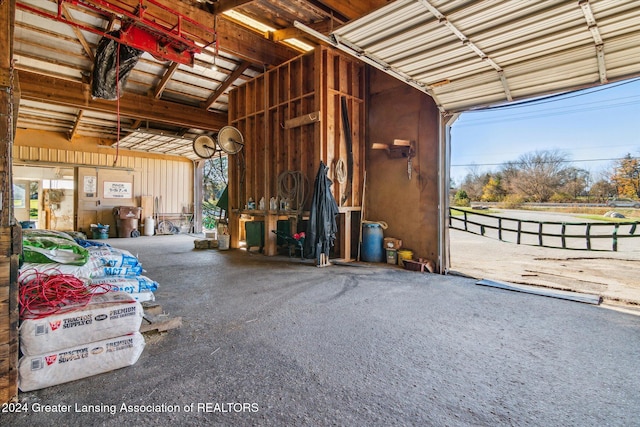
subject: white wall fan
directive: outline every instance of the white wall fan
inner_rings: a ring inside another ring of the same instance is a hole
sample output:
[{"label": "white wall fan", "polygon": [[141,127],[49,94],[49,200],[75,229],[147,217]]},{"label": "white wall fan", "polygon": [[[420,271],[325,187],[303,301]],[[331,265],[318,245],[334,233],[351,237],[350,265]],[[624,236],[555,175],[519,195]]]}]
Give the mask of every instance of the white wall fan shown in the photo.
[{"label": "white wall fan", "polygon": [[241,151],[244,145],[244,139],[240,131],[236,128],[232,126],[225,126],[216,134],[212,137],[207,135],[200,135],[195,138],[192,143],[193,150],[196,155],[204,159],[209,159],[213,157],[216,152],[224,151],[226,153],[231,155],[236,154]]},{"label": "white wall fan", "polygon": [[196,155],[204,159],[209,159],[213,157],[217,150],[216,143],[212,137],[207,135],[200,135],[193,139],[192,146],[193,150]]},{"label": "white wall fan", "polygon": [[242,135],[240,131],[236,128],[232,126],[224,126],[218,133],[217,138],[217,142],[220,149],[226,153],[231,155],[236,154],[241,151],[244,145],[244,140]]}]

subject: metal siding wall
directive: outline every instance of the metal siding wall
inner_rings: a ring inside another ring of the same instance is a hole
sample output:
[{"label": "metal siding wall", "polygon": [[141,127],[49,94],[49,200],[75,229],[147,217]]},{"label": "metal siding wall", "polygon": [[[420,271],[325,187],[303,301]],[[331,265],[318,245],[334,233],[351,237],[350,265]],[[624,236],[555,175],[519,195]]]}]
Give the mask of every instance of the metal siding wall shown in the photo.
[{"label": "metal siding wall", "polygon": [[[193,175],[193,163],[154,158],[147,158],[123,155],[122,151],[118,154],[117,167],[131,168],[135,171],[134,188],[135,197],[143,196],[162,197],[163,205],[159,208],[165,213],[181,213],[183,206],[190,207],[194,204],[193,195],[194,190]],[[14,158],[27,163],[31,161],[35,164],[46,162],[66,164],[74,166],[80,165],[107,168],[112,167],[115,157],[112,153],[93,153],[71,150],[41,148],[22,146],[16,146]]]}]

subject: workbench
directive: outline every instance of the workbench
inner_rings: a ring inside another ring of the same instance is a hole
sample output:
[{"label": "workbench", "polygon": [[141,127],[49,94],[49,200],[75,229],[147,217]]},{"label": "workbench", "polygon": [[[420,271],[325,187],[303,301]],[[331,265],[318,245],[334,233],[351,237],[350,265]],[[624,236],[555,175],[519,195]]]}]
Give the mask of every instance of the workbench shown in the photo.
[{"label": "workbench", "polygon": [[[298,220],[309,220],[309,211],[300,212],[292,210],[273,210],[241,209],[232,209],[230,218],[231,247],[235,248],[239,248],[243,235],[244,223],[248,221],[264,221],[264,247],[263,251],[264,255],[271,256],[277,255],[278,251],[277,242],[277,237],[271,230],[277,230],[277,222],[280,220],[289,220],[292,235],[297,232]],[[352,223],[354,219],[352,213],[361,211],[361,207],[339,207],[339,214],[337,219],[338,231],[336,242],[339,246],[337,252],[342,260],[348,261],[354,259],[351,255],[353,243],[353,230]]]}]

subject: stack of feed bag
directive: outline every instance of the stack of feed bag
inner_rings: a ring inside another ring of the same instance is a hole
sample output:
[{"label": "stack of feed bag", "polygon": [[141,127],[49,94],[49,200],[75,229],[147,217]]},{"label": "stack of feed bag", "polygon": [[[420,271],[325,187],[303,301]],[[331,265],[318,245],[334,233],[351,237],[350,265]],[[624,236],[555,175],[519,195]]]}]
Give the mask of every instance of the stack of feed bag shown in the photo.
[{"label": "stack of feed bag", "polygon": [[[145,341],[139,331],[143,316],[142,301],[154,300],[153,292],[159,284],[141,275],[142,267],[136,258],[127,251],[116,249],[102,243],[76,239],[66,233],[49,230],[24,230],[22,261],[19,278],[21,323],[20,336],[19,386],[22,391],[34,390],[98,374],[134,364],[138,359],[144,347]],[[38,290],[48,288],[50,278],[73,281],[85,296],[81,299],[64,301],[50,309],[31,310],[29,300],[21,293],[37,295]]]},{"label": "stack of feed bag", "polygon": [[154,293],[158,287],[157,282],[143,275],[143,269],[138,259],[126,250],[114,248],[105,243],[75,239],[67,233],[49,230],[37,230],[24,230],[23,239],[23,258],[24,262],[21,268],[21,277],[30,278],[28,272],[54,274],[69,274],[96,284],[111,284],[115,290],[127,292],[140,302],[155,300]]},{"label": "stack of feed bag", "polygon": [[65,307],[64,313],[58,313],[39,318],[23,319],[20,326],[20,349],[23,354],[19,362],[19,388],[24,392],[43,388],[99,374],[135,364],[144,348],[145,340],[139,331],[143,315],[141,304],[125,292],[108,292],[103,294],[95,294],[87,305]]},{"label": "stack of feed bag", "polygon": [[144,271],[138,259],[126,250],[114,248],[108,245],[95,246],[95,244],[87,247],[89,254],[89,262],[93,268],[91,275],[91,283],[96,284],[110,284],[116,286],[117,290],[126,292],[130,294],[137,300],[141,302],[155,300],[153,292],[157,290],[158,283],[141,274]]}]

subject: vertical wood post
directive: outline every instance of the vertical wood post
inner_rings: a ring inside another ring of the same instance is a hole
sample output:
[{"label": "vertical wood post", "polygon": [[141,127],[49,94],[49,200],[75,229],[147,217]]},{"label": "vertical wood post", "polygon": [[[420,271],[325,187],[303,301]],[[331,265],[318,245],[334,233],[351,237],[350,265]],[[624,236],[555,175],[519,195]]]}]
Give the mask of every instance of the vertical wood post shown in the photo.
[{"label": "vertical wood post", "polygon": [[538,234],[539,246],[543,246],[543,224],[541,221],[539,224]]},{"label": "vertical wood post", "polygon": [[17,284],[18,268],[18,257],[21,251],[22,236],[20,227],[16,226],[14,217],[13,202],[12,150],[17,112],[18,98],[12,62],[13,56],[13,39],[15,8],[15,0],[0,0],[0,170],[0,204],[2,208],[0,216],[0,404],[17,399],[18,326],[18,288]]}]

